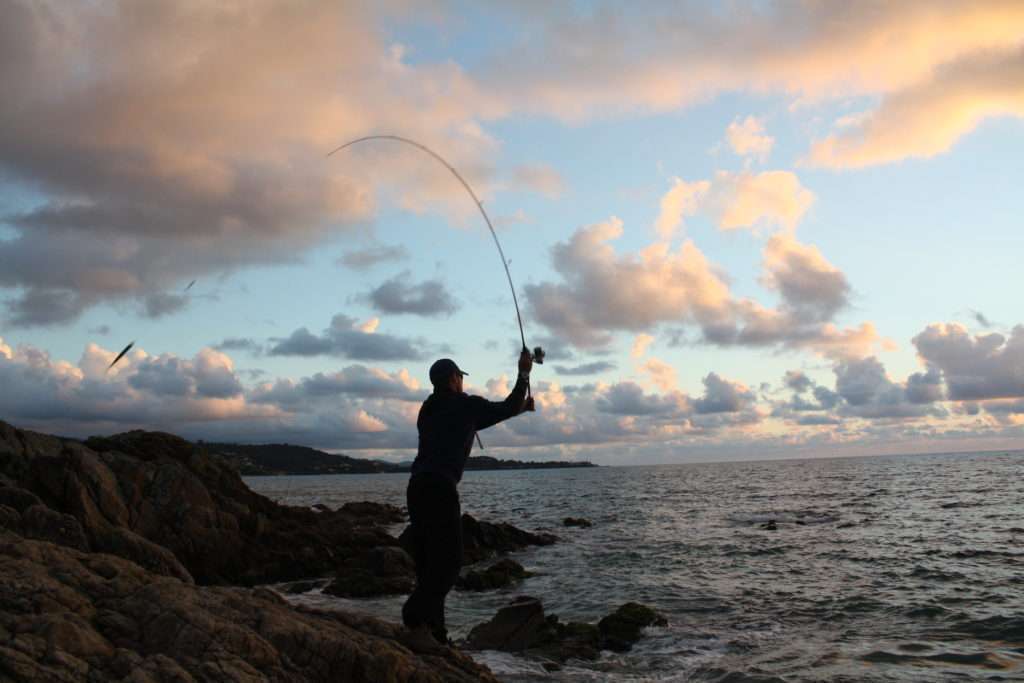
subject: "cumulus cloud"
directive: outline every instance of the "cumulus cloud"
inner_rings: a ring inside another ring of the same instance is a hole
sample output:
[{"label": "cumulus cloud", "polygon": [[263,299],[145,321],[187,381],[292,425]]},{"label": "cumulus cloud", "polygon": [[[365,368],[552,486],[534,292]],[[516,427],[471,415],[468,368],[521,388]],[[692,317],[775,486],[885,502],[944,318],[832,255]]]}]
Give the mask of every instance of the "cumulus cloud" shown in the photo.
[{"label": "cumulus cloud", "polygon": [[687,241],[674,253],[665,242],[654,244],[635,255],[619,256],[608,243],[623,234],[623,222],[614,217],[608,221],[577,230],[567,243],[556,244],[552,249],[553,265],[565,280],[560,283],[527,284],[524,290],[535,317],[553,332],[580,347],[599,347],[607,344],[613,330],[643,331],[660,322],[677,321],[718,311],[729,298],[728,286],[691,241]]},{"label": "cumulus cloud", "polygon": [[656,232],[664,239],[672,236],[682,224],[685,217],[700,214],[708,215],[721,230],[731,230],[743,228],[780,227],[793,230],[813,203],[814,194],[802,186],[796,175],[788,171],[766,171],[761,173],[717,171],[713,179],[689,182],[674,177],[672,187],[661,199],[659,215],[655,224]]},{"label": "cumulus cloud", "polygon": [[531,315],[551,331],[579,348],[600,349],[608,345],[616,331],[647,335],[659,325],[692,324],[699,326],[701,341],[718,346],[775,346],[788,349],[807,349],[831,359],[869,356],[876,348],[890,349],[892,344],[880,337],[873,324],[866,322],[855,328],[839,328],[829,320],[847,306],[850,287],[843,273],[827,261],[814,246],[800,243],[788,233],[777,233],[765,243],[763,283],[781,295],[779,308],[769,308],[753,300],[733,297],[726,278],[689,239],[674,252],[667,242],[657,242],[635,253],[617,254],[611,243],[623,234],[622,220],[616,219],[578,229],[568,241],[552,247],[552,262],[562,281],[534,283],[523,288]]},{"label": "cumulus cloud", "polygon": [[338,313],[333,317],[330,326],[320,335],[313,334],[305,327],[295,330],[288,338],[272,340],[274,344],[269,351],[269,355],[286,356],[311,356],[326,355],[358,360],[386,361],[391,360],[415,360],[423,358],[426,350],[433,350],[424,340],[414,340],[376,332],[367,332],[360,328],[356,319]]},{"label": "cumulus cloud", "polygon": [[801,322],[827,322],[848,305],[850,286],[844,274],[825,259],[815,246],[800,243],[786,233],[777,233],[769,239],[764,251],[765,271],[765,282],[768,287],[778,290],[784,300],[784,308]]},{"label": "cumulus cloud", "polygon": [[730,123],[726,131],[726,136],[732,150],[739,156],[756,158],[763,162],[767,159],[774,144],[774,138],[765,134],[763,120],[753,116],[748,116],[741,122],[737,119]]},{"label": "cumulus cloud", "polygon": [[367,270],[379,264],[384,263],[404,260],[409,257],[408,250],[402,245],[380,245],[371,247],[346,251],[337,261],[338,264],[359,271]]},{"label": "cumulus cloud", "polygon": [[704,394],[694,402],[695,411],[700,414],[739,412],[749,407],[756,399],[753,392],[741,383],[729,381],[712,372],[702,380],[705,388]]},{"label": "cumulus cloud", "polygon": [[966,327],[957,323],[941,324],[930,325],[912,339],[920,357],[929,369],[929,374],[940,371],[951,400],[974,400],[1024,397],[1024,325],[1015,326],[1008,337],[998,333],[992,333],[972,336]]},{"label": "cumulus cloud", "polygon": [[384,313],[421,315],[427,317],[440,315],[451,316],[460,306],[441,280],[427,280],[420,283],[408,283],[409,272],[404,272],[368,292],[362,297],[376,309]]}]

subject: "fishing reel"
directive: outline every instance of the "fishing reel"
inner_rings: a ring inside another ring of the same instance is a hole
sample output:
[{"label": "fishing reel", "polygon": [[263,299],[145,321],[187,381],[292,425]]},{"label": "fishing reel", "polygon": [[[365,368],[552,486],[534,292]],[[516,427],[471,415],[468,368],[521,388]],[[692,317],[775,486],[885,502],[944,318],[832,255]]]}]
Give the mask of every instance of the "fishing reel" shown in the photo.
[{"label": "fishing reel", "polygon": [[544,351],[540,346],[536,346],[533,350],[531,357],[534,363],[543,364],[545,356],[546,355]]}]

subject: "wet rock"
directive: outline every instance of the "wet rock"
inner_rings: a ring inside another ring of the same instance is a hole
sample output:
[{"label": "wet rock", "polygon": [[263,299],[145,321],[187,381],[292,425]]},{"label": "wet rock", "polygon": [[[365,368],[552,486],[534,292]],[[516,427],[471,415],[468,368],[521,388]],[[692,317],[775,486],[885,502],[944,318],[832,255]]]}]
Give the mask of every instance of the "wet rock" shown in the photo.
[{"label": "wet rock", "polygon": [[288,583],[278,587],[284,594],[295,595],[306,593],[318,589],[324,588],[328,582],[321,579],[315,580],[307,580]]},{"label": "wet rock", "polygon": [[513,560],[505,558],[483,571],[471,571],[458,579],[456,587],[465,590],[481,591],[502,588],[508,586],[517,581],[534,575],[530,572],[526,571],[521,565]]},{"label": "wet rock", "polygon": [[[468,566],[489,559],[497,555],[520,550],[530,546],[544,546],[554,544],[558,538],[551,533],[532,533],[518,528],[508,523],[493,523],[477,520],[465,512],[462,516],[463,538],[463,555],[462,566]],[[412,555],[411,526],[407,526],[398,539],[399,544]]]},{"label": "wet rock", "polygon": [[501,608],[490,621],[475,627],[471,630],[467,639],[467,647],[476,650],[499,650],[513,652],[519,652],[555,641],[557,634],[551,623],[546,619],[541,601],[527,596],[519,596],[506,606]]},{"label": "wet rock", "polygon": [[618,651],[625,651],[630,649],[635,642],[639,640],[643,629],[650,626],[664,626],[668,624],[667,619],[650,608],[638,603],[631,602],[623,605],[614,612],[599,621],[598,626],[601,636],[603,647]]},{"label": "wet rock", "polygon": [[770,520],[758,527],[764,530],[776,531],[778,528],[775,520]]},{"label": "wet rock", "polygon": [[592,523],[588,519],[582,518],[566,517],[563,521],[563,525],[567,527],[575,527],[588,528],[592,527]]},{"label": "wet rock", "polygon": [[466,641],[466,648],[479,650],[488,649],[523,653],[545,661],[564,662],[570,659],[596,660],[603,649],[626,651],[641,637],[642,629],[654,625],[667,625],[667,620],[653,610],[637,603],[627,603],[595,625],[578,622],[561,623],[557,615],[545,615],[542,604],[535,598],[520,596],[499,610],[491,620],[472,629]]}]

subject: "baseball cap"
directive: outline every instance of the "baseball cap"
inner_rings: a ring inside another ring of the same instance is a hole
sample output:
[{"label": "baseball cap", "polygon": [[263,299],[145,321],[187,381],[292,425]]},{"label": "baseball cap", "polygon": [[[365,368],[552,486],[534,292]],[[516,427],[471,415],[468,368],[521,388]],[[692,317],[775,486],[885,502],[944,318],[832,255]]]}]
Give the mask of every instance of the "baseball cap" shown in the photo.
[{"label": "baseball cap", "polygon": [[442,358],[433,363],[429,371],[430,382],[435,386],[445,383],[456,372],[464,376],[469,374],[460,369],[453,360],[446,358]]}]

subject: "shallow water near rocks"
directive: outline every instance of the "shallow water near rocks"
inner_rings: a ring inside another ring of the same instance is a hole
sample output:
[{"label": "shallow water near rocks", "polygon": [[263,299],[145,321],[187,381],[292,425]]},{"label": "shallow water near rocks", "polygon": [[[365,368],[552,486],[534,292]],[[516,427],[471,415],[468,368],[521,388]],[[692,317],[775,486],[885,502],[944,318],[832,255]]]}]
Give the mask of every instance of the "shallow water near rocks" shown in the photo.
[{"label": "shallow water near rocks", "polygon": [[[519,593],[541,598],[547,612],[566,620],[596,621],[627,600],[650,605],[670,619],[669,627],[651,629],[629,654],[606,653],[597,662],[569,662],[561,671],[546,672],[539,662],[506,653],[472,653],[505,681],[909,681],[1024,680],[1024,452],[578,469],[468,472],[460,486],[463,510],[479,518],[557,534],[561,542],[511,555],[536,576],[511,589],[485,593],[453,592],[448,601],[449,630],[458,639]],[[285,504],[334,506],[365,499],[403,506],[407,474],[246,478],[251,488]],[[297,602],[359,610],[398,622],[403,597],[347,601],[315,592],[291,598]],[[588,518],[593,528],[563,527],[567,516]],[[774,519],[776,531],[761,528]]]}]

